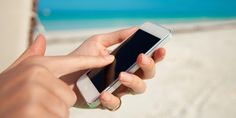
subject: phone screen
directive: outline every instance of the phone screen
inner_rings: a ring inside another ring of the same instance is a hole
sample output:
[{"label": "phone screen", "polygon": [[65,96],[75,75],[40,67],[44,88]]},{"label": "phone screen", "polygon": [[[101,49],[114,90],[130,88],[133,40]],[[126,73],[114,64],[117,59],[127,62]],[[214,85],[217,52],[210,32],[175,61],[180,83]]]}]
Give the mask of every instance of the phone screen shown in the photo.
[{"label": "phone screen", "polygon": [[140,29],[137,31],[124,42],[117,48],[111,53],[111,54],[115,56],[115,60],[110,64],[102,68],[93,69],[89,72],[87,74],[90,79],[100,93],[105,89],[113,82],[118,78],[120,72],[125,71],[129,68],[136,62],[137,58],[140,53],[145,53],[151,49],[156,43],[160,41],[160,38],[154,36]]}]

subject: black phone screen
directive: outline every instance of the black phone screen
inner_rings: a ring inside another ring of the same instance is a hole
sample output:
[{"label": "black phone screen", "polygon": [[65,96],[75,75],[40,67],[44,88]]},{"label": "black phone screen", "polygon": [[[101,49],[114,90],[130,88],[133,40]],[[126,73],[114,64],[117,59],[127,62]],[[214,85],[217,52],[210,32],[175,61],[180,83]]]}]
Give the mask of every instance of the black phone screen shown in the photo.
[{"label": "black phone screen", "polygon": [[160,38],[154,36],[140,29],[137,31],[124,42],[117,48],[111,53],[111,54],[115,56],[115,60],[110,64],[102,68],[93,69],[89,72],[87,74],[90,79],[100,93],[105,89],[113,82],[117,79],[120,72],[125,71],[135,63],[139,54],[141,53],[145,53],[151,49],[156,43],[160,41]]}]

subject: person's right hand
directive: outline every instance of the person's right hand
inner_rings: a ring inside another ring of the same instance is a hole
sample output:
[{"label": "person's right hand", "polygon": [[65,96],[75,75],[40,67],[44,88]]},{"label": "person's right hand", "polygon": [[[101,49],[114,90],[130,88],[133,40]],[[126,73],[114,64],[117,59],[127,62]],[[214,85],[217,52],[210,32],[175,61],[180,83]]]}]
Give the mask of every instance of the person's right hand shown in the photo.
[{"label": "person's right hand", "polygon": [[72,89],[68,85],[58,78],[66,74],[77,71],[86,69],[91,68],[101,67],[111,63],[115,58],[112,56],[62,56],[48,57],[44,56],[45,46],[45,41],[43,37],[39,36],[35,43],[13,64],[5,71],[0,74],[0,117],[9,117],[13,118],[18,117],[30,118],[34,117],[46,118],[44,117],[56,118],[60,117],[64,118],[69,116],[69,109],[76,101],[76,96]]}]

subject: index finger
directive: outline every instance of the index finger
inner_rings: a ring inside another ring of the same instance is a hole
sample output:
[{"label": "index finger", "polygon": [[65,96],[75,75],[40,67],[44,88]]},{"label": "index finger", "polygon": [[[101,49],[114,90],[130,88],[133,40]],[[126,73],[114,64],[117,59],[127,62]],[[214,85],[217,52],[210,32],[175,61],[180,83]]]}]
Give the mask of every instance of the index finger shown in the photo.
[{"label": "index finger", "polygon": [[96,68],[104,66],[109,64],[114,61],[114,56],[112,55],[109,55],[105,56],[61,56],[49,57],[45,57],[34,60],[34,62],[44,66],[57,77],[59,77],[63,75],[78,71],[92,68]]},{"label": "index finger", "polygon": [[108,47],[118,43],[120,43],[126,39],[127,39],[127,37],[134,33],[136,30],[137,32],[138,27],[132,27],[130,28],[124,29],[109,33],[104,34],[104,36],[102,40],[101,38],[102,44],[106,47]]}]

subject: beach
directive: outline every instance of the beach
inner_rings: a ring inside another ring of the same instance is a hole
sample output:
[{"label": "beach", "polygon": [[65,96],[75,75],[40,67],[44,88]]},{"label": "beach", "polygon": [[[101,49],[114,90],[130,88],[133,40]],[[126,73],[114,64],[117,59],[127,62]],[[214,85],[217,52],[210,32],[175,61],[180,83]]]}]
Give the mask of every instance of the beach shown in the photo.
[{"label": "beach", "polygon": [[[48,71],[42,75],[39,64],[29,62],[19,63],[16,68],[14,63],[25,51],[30,45],[31,47],[27,54],[31,55],[43,51],[39,46],[44,46],[44,41],[40,38],[36,43],[32,43],[40,33],[46,37],[46,49],[45,56],[55,56],[62,55],[64,56],[78,48],[84,41],[93,35],[112,32],[122,29],[140,25],[147,21],[165,26],[172,31],[172,38],[163,46],[166,50],[166,55],[164,60],[156,64],[156,74],[154,78],[145,81],[147,88],[144,94],[136,95],[129,94],[121,98],[122,103],[120,108],[116,111],[110,111],[106,109],[89,109],[70,107],[69,112],[69,118],[236,118],[236,34],[236,0],[178,0],[174,1],[160,0],[120,0],[116,1],[108,0],[61,0],[57,1],[41,0],[0,0],[1,17],[0,28],[1,43],[0,50],[0,63],[1,81],[4,86],[0,86],[0,117],[15,115],[19,117],[26,115],[36,115],[36,117],[51,115],[59,116],[61,113],[65,113],[67,109],[59,109],[60,113],[53,112],[51,108],[61,104],[47,102],[53,101],[59,97],[50,95],[45,97],[49,92],[57,94],[59,89],[46,88],[48,84],[46,79],[38,84],[46,85],[41,91],[40,86],[31,86],[36,79],[42,76],[46,76]],[[43,95],[35,101],[34,94],[37,92]],[[113,51],[117,45],[108,48]],[[50,69],[49,65],[41,70]],[[34,64],[36,68],[27,65]],[[7,85],[10,85],[14,87],[10,89]],[[54,84],[59,85],[60,83],[51,82]],[[36,92],[28,92],[36,89]],[[66,98],[69,96],[58,96]],[[43,102],[47,103],[47,105],[41,104]],[[49,101],[42,101],[46,98]],[[18,94],[22,92],[26,94]]]},{"label": "beach", "polygon": [[[106,110],[94,109],[90,109],[70,108],[71,118],[92,118],[96,117],[101,118],[224,118],[236,118],[236,72],[236,62],[235,64],[236,56],[236,20],[231,20],[188,22],[173,24],[163,24],[167,27],[171,28],[173,31],[173,37],[165,46],[167,53],[165,59],[156,65],[157,69],[157,75],[151,80],[146,81],[147,85],[147,91],[141,95],[129,95],[122,97],[122,106],[118,111],[112,112]],[[66,54],[78,47],[82,42],[90,36],[101,33],[110,32],[121,28],[117,27],[118,28],[104,29],[76,30],[77,31],[54,31],[46,33],[47,41],[47,55],[59,55]]]}]

